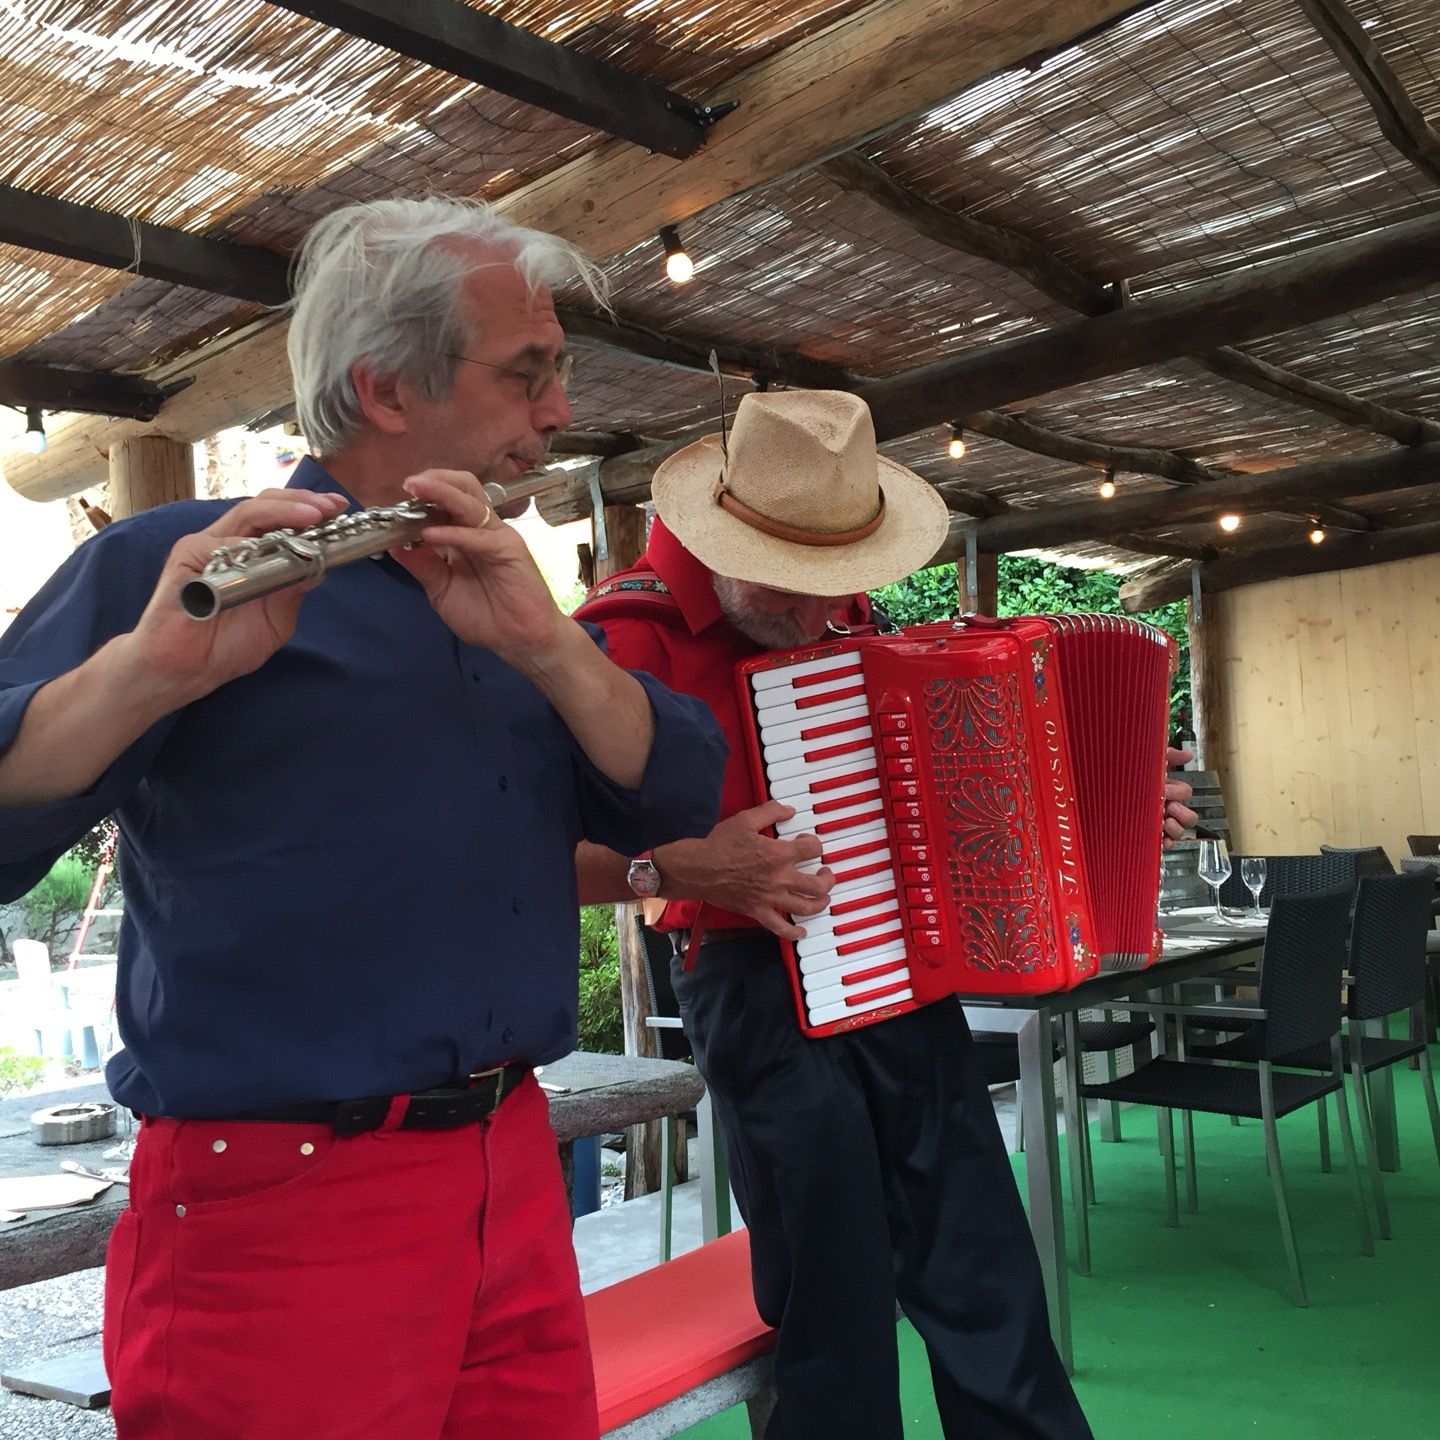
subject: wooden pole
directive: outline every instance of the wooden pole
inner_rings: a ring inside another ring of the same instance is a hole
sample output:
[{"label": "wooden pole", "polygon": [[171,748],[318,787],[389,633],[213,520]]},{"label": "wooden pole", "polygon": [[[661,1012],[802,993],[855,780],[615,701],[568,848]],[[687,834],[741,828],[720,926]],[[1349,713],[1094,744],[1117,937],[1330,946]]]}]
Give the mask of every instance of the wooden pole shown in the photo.
[{"label": "wooden pole", "polygon": [[109,454],[111,513],[112,519],[120,519],[169,502],[195,497],[195,474],[192,445],[152,433],[126,440],[112,448]]}]

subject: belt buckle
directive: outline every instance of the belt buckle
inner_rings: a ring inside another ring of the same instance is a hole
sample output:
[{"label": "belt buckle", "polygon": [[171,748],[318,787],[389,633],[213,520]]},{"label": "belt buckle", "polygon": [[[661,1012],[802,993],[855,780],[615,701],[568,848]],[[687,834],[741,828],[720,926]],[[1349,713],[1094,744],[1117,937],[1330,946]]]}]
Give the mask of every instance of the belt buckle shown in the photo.
[{"label": "belt buckle", "polygon": [[470,1072],[466,1079],[470,1088],[475,1088],[494,1077],[496,1083],[493,1099],[488,1107],[489,1113],[495,1113],[505,1093],[505,1074],[509,1064],[501,1064]]}]

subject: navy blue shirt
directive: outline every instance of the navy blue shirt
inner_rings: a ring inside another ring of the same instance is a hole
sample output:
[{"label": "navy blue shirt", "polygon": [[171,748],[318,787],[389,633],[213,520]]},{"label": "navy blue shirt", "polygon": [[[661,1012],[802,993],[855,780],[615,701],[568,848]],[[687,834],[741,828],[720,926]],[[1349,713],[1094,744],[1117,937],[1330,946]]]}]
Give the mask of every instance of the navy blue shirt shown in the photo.
[{"label": "navy blue shirt", "polygon": [[[262,667],[156,723],[81,796],[52,804],[0,810],[0,900],[18,897],[40,880],[58,855],[112,811],[120,826],[125,913],[118,944],[118,1020],[123,1046],[106,1073],[115,1100],[145,1114],[206,1118],[301,1102],[411,1092],[511,1058],[537,1065],[565,1054],[576,1044],[578,925],[573,853],[582,836],[628,854],[710,828],[716,818],[725,745],[706,706],[639,674],[655,712],[655,739],[639,791],[618,788],[591,765],[544,696],[490,652],[460,644],[404,569],[385,556],[339,567],[304,600],[294,638]],[[0,751],[12,744],[31,695],[137,622],[174,540],[211,523],[229,502],[181,501],[111,525],[80,547],[0,638]],[[290,485],[323,492],[340,488],[317,463],[302,462]]]}]

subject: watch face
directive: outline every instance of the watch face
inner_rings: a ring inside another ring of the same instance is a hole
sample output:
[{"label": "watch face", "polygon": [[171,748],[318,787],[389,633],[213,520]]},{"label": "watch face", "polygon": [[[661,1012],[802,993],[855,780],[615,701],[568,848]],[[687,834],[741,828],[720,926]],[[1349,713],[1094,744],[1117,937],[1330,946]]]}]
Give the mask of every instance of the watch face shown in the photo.
[{"label": "watch face", "polygon": [[627,879],[631,889],[636,895],[646,898],[657,896],[660,886],[660,874],[651,860],[638,859],[631,862],[627,874]]}]

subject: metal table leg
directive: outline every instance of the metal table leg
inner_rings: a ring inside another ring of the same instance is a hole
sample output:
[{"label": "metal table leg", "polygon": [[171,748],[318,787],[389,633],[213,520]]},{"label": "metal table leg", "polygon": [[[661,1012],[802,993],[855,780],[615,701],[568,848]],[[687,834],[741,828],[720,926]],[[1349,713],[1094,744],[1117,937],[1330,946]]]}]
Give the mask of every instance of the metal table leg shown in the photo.
[{"label": "metal table leg", "polygon": [[1074,1373],[1061,1181],[1059,1168],[1050,1011],[1042,1008],[1032,1012],[1018,1034],[1021,1095],[1026,1135],[1026,1173],[1030,1223],[1039,1256],[1047,1297],[1053,1338],[1067,1373]]}]

